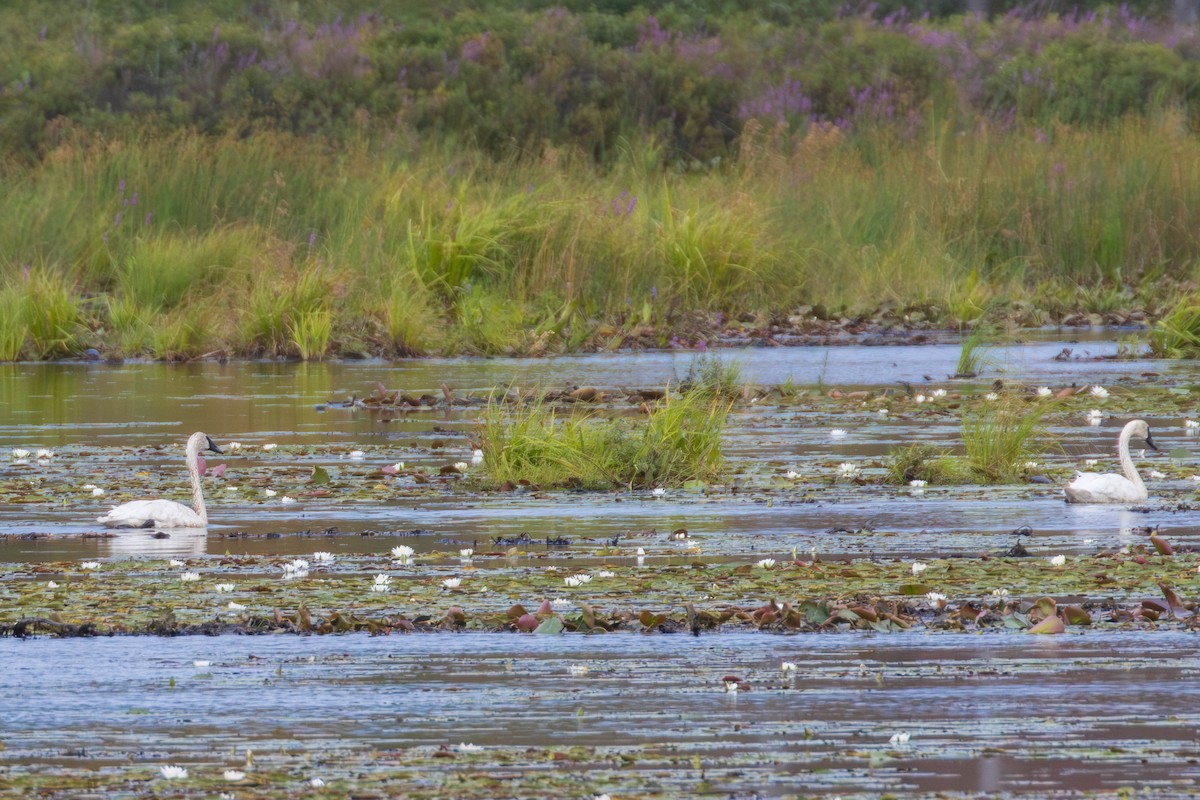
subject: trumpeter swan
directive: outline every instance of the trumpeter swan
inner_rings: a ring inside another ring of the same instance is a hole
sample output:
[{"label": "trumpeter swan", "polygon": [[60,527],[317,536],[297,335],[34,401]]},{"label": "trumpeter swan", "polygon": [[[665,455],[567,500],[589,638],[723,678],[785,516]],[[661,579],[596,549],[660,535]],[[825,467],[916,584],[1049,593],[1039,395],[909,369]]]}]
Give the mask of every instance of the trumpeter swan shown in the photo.
[{"label": "trumpeter swan", "polygon": [[174,501],[162,499],[132,501],[115,507],[107,514],[97,519],[107,527],[134,528],[162,528],[171,527],[202,528],[207,526],[207,515],[201,485],[199,465],[199,454],[202,448],[219,454],[223,453],[204,432],[195,432],[188,440],[186,447],[186,461],[192,488],[193,509]]},{"label": "trumpeter swan", "polygon": [[1142,420],[1132,420],[1126,424],[1119,435],[1118,449],[1123,475],[1112,473],[1077,473],[1075,479],[1064,488],[1067,503],[1134,503],[1146,500],[1148,495],[1145,485],[1133,463],[1129,450],[1129,442],[1132,437],[1143,438],[1149,448],[1157,450],[1146,422]]}]

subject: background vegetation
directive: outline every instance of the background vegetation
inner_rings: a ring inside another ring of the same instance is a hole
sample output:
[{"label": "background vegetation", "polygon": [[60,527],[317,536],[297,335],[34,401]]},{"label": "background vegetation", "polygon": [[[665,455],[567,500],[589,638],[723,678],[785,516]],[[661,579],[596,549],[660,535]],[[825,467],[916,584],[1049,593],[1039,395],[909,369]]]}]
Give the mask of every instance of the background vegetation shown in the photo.
[{"label": "background vegetation", "polygon": [[858,14],[838,4],[711,3],[457,3],[113,2],[28,3],[0,8],[0,287],[0,359],[61,357],[93,346],[110,353],[184,359],[214,352],[320,358],[330,354],[531,353],[641,343],[695,342],[731,325],[754,327],[885,311],[897,321],[951,324],[1002,313],[1036,325],[1076,311],[1161,313],[1192,301],[1199,253],[1200,149],[1194,134],[1200,46],[1196,30],[1141,16],[1150,4],[1063,11],[1002,6],[991,20],[955,14],[956,2],[880,3]]}]

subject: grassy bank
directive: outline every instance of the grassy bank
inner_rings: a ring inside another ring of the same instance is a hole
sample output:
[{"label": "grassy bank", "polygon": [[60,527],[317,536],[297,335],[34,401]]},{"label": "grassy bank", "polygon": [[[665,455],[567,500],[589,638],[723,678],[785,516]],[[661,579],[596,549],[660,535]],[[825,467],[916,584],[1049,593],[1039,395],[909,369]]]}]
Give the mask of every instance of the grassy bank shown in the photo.
[{"label": "grassy bank", "polygon": [[188,358],[212,352],[316,358],[339,354],[536,353],[707,338],[720,332],[881,312],[900,323],[956,324],[990,314],[1033,325],[1054,322],[1075,311],[1109,314],[1143,308],[1152,315],[1194,292],[1200,240],[1189,211],[1200,206],[1200,147],[1179,115],[1166,113],[1094,129],[1006,129],[982,123],[969,134],[935,122],[919,142],[819,125],[797,132],[747,124],[736,161],[696,171],[659,170],[637,146],[604,171],[570,151],[550,151],[542,158],[497,160],[475,150],[412,151],[368,136],[341,148],[280,134],[220,139],[191,134],[111,140],[79,134],[33,166],[7,166],[0,212],[9,223],[0,232],[0,359],[49,358],[77,354],[89,346],[128,356]]}]

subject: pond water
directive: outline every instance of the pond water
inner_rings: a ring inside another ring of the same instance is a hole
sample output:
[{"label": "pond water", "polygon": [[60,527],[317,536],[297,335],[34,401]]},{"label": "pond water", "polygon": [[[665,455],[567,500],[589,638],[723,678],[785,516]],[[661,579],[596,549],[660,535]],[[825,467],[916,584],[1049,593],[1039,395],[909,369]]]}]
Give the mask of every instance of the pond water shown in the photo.
[{"label": "pond water", "polygon": [[[505,538],[531,536],[528,560],[480,557],[472,569],[510,573],[556,565],[632,564],[638,547],[649,565],[797,557],[895,559],[994,556],[1020,541],[1034,554],[1090,554],[1145,544],[1147,529],[1163,531],[1177,548],[1200,547],[1193,502],[1197,440],[1184,425],[1200,370],[1191,363],[1116,359],[1112,335],[1077,341],[1045,335],[990,351],[987,371],[975,381],[951,381],[959,344],[759,348],[721,354],[739,363],[743,380],[765,386],[791,381],[822,402],[796,404],[774,396],[734,406],[724,438],[734,476],[728,487],[712,492],[483,492],[450,484],[416,485],[382,477],[379,467],[399,461],[431,470],[470,458],[478,404],[389,414],[343,402],[385,387],[440,396],[443,383],[468,400],[498,387],[595,387],[609,392],[666,386],[687,374],[694,352],[631,353],[530,360],[426,360],[406,362],[0,365],[0,482],[12,502],[0,502],[0,581],[63,561],[309,555],[321,549],[341,557],[382,556],[400,542],[422,552],[503,550]],[[1197,785],[1196,655],[1191,634],[1102,634],[1060,637],[875,635],[780,637],[764,635],[557,637],[454,635],[0,641],[0,690],[23,699],[4,713],[0,733],[0,797],[6,775],[102,768],[110,774],[171,760],[204,769],[241,764],[247,747],[266,754],[297,781],[308,775],[352,782],[378,750],[423,752],[466,741],[485,748],[455,758],[499,774],[536,772],[526,748],[587,748],[591,761],[576,768],[616,794],[646,783],[669,793],[715,790],[734,796],[953,791],[1026,794],[1146,787],[1169,795]],[[902,383],[979,395],[998,379],[1008,385],[1109,386],[1115,396],[1098,426],[1074,416],[1053,423],[1059,446],[1043,457],[1053,476],[1092,457],[1114,470],[1113,440],[1144,394],[1155,398],[1150,418],[1161,453],[1138,454],[1144,469],[1159,468],[1147,507],[1065,505],[1055,480],[999,487],[930,487],[923,493],[876,484],[885,455],[898,443],[958,446],[961,428],[954,410],[897,409],[882,417],[871,403],[826,401],[830,388],[869,390],[872,400],[904,394]],[[226,446],[226,476],[209,485],[209,531],[102,535],[95,516],[143,491],[186,500],[179,442],[201,428]],[[303,492],[314,465],[330,471],[335,492]],[[16,448],[55,450],[47,463],[7,457]],[[837,464],[848,461],[862,467],[863,483],[837,479]],[[728,695],[721,676],[743,676],[755,689]],[[267,488],[300,497],[292,506],[266,496]],[[796,677],[780,675],[781,660],[798,664]],[[912,734],[907,745],[888,742],[899,731]],[[686,542],[669,541],[668,533],[686,528]],[[395,764],[390,781],[413,777]],[[314,753],[341,753],[314,766]],[[612,766],[631,751],[630,770]]]},{"label": "pond water", "polygon": [[[280,762],[295,766],[294,785],[315,776],[334,786],[370,762],[373,751],[398,751],[412,761],[418,753],[466,742],[484,748],[470,764],[515,754],[523,761],[491,769],[529,770],[529,748],[587,748],[597,760],[571,769],[628,792],[653,783],[671,795],[696,791],[703,779],[722,795],[766,797],[825,794],[946,791],[1035,795],[1055,791],[1110,791],[1123,786],[1193,791],[1200,785],[1197,732],[1200,722],[1200,663],[1192,635],[1043,637],[721,635],[696,638],[681,636],[534,637],[470,634],[378,637],[259,637],[11,642],[0,648],[0,693],[23,699],[6,710],[0,763],[18,770],[35,764],[135,772],[166,762],[189,766],[195,776],[241,765],[249,748],[261,764]],[[640,756],[623,771],[613,771],[609,758],[634,751]],[[748,684],[735,695],[725,691],[723,679],[733,674]],[[793,675],[780,672],[784,660],[797,665]],[[892,743],[894,734],[909,734],[907,743]]]}]

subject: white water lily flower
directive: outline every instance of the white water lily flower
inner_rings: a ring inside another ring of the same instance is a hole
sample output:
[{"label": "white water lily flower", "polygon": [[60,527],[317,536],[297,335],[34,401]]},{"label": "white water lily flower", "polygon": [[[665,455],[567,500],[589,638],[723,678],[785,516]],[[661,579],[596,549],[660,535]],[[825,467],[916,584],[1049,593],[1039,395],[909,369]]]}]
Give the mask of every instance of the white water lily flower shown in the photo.
[{"label": "white water lily flower", "polygon": [[883,418],[887,416],[889,412],[887,408],[879,408],[876,413]]},{"label": "white water lily flower", "polygon": [[229,593],[235,590],[235,585],[232,583],[219,583],[214,585],[214,588],[217,593]]},{"label": "white water lily flower", "polygon": [[917,394],[914,399],[915,402],[919,404],[924,403],[928,400],[924,394]]},{"label": "white water lily flower", "polygon": [[1043,386],[1038,388],[1036,393],[1038,397],[1042,397],[1042,398],[1051,396],[1053,394],[1052,390],[1048,387]]},{"label": "white water lily flower", "polygon": [[911,566],[911,570],[913,575],[915,576],[926,570],[929,566],[927,564],[920,562],[913,562]]},{"label": "white water lily flower", "polygon": [[926,596],[927,601],[932,604],[939,604],[944,602],[948,599],[946,595],[938,592],[930,591]]},{"label": "white water lily flower", "polygon": [[1152,470],[1148,473],[1150,478],[1155,479],[1162,479],[1166,478],[1166,474],[1156,470]]},{"label": "white water lily flower", "polygon": [[241,451],[242,447],[241,443],[235,441],[228,443],[227,447],[230,451],[234,452]]},{"label": "white water lily flower", "polygon": [[608,578],[615,577],[615,573],[611,571],[607,570],[601,570],[595,573],[595,577],[602,578]]},{"label": "white water lily flower", "polygon": [[1056,567],[1065,565],[1066,561],[1066,556],[1062,554],[1058,554],[1050,558],[1049,561],[1051,565]]},{"label": "white water lily flower", "polygon": [[371,587],[371,591],[378,592],[386,592],[390,589],[391,576],[384,574],[377,574],[374,578],[373,583]]},{"label": "white water lily flower", "polygon": [[174,567],[183,567],[187,564],[183,560],[175,559],[171,559],[169,562],[169,566]]},{"label": "white water lily flower", "polygon": [[1108,398],[1109,394],[1109,391],[1101,385],[1093,385],[1089,391],[1090,395],[1100,399]]},{"label": "white water lily flower", "polygon": [[227,608],[232,611],[239,611],[244,610],[247,608],[246,606],[233,601],[229,601]]},{"label": "white water lily flower", "polygon": [[27,459],[30,454],[30,450],[19,448],[13,448],[9,457],[13,460],[18,461]]},{"label": "white water lily flower", "polygon": [[903,745],[908,743],[910,739],[910,733],[906,732],[900,732],[892,735],[889,740],[889,743],[893,745]]},{"label": "white water lily flower", "polygon": [[232,486],[226,486],[225,489],[228,492],[235,492],[239,491],[239,487],[230,485]]},{"label": "white water lily flower", "polygon": [[273,497],[277,495],[277,491],[269,488],[264,489],[265,497]]},{"label": "white water lily flower", "polygon": [[226,781],[233,782],[237,782],[243,780],[247,774],[240,770],[232,769],[224,771],[223,776]]},{"label": "white water lily flower", "polygon": [[1200,421],[1189,419],[1185,420],[1185,428],[1191,433],[1200,431]]},{"label": "white water lily flower", "polygon": [[1098,420],[1103,419],[1104,415],[1102,411],[1098,409],[1090,409],[1086,415],[1089,420]]},{"label": "white water lily flower", "polygon": [[59,584],[52,580],[51,580],[46,583],[47,588],[52,589],[58,588]]},{"label": "white water lily flower", "polygon": [[931,394],[932,398],[941,398],[947,396],[947,392],[944,388],[939,388],[934,390]]},{"label": "white water lily flower", "polygon": [[725,681],[724,684],[726,693],[735,694],[739,691],[739,681]]},{"label": "white water lily flower", "polygon": [[442,581],[443,586],[448,589],[455,589],[459,587],[462,579],[457,577],[453,577],[451,578],[447,578]]},{"label": "white water lily flower", "polygon": [[180,574],[180,580],[184,582],[194,582],[200,580],[200,574],[197,572],[184,572]]},{"label": "white water lily flower", "polygon": [[843,429],[835,428],[830,431],[830,436],[834,438],[839,438],[847,436],[847,431]]},{"label": "white water lily flower", "polygon": [[296,499],[286,495],[281,498],[281,504],[292,504],[296,502]]},{"label": "white water lily flower", "polygon": [[37,451],[37,458],[40,460],[48,460],[53,458],[56,454],[51,450],[42,448]]},{"label": "white water lily flower", "polygon": [[365,457],[365,452],[361,450],[353,450],[348,453],[348,458],[352,460],[363,460]]},{"label": "white water lily flower", "polygon": [[1000,598],[1004,598],[1009,596],[1009,590],[1001,588],[999,589],[995,589],[991,591],[992,596]]},{"label": "white water lily flower", "polygon": [[484,454],[482,449],[474,449],[472,453],[472,462],[476,464],[482,463],[484,459]]},{"label": "white water lily flower", "polygon": [[462,473],[466,472],[469,466],[466,462],[461,461],[457,462],[453,465],[455,469]]},{"label": "white water lily flower", "polygon": [[318,777],[313,777],[308,783],[314,788],[321,788],[325,786],[325,782],[322,778]]},{"label": "white water lily flower", "polygon": [[101,563],[94,561],[85,561],[80,563],[80,567],[85,570],[96,570],[101,568]]},{"label": "white water lily flower", "polygon": [[582,581],[579,580],[578,576],[572,575],[564,578],[564,584],[569,587],[573,588],[577,587],[581,585]]},{"label": "white water lily flower", "polygon": [[790,480],[798,480],[802,475],[794,470],[788,470],[784,475],[784,477]]},{"label": "white water lily flower", "polygon": [[570,674],[577,676],[581,676],[588,673],[589,669],[588,665],[580,665],[575,664],[567,666]]},{"label": "white water lily flower", "polygon": [[97,487],[92,489],[92,496],[97,497],[103,496],[106,493],[104,489]]},{"label": "white water lily flower", "polygon": [[777,561],[773,558],[765,558],[760,560],[756,564],[756,566],[766,569],[774,567]]},{"label": "white water lily flower", "polygon": [[469,743],[460,743],[456,749],[460,752],[479,752],[483,750],[484,747]]},{"label": "white water lily flower", "polygon": [[393,469],[397,471],[401,471],[405,468],[405,464],[402,460],[392,465]]},{"label": "white water lily flower", "polygon": [[188,769],[173,765],[167,765],[160,767],[161,776],[165,779],[169,780],[186,779],[188,776]]},{"label": "white water lily flower", "polygon": [[843,477],[852,477],[857,475],[860,470],[858,466],[851,462],[844,462],[838,465],[839,474]]},{"label": "white water lily flower", "polygon": [[1086,459],[1084,462],[1085,466],[1093,467],[1098,465],[1099,461],[1100,460],[1092,458],[1093,459]]},{"label": "white water lily flower", "polygon": [[332,553],[327,551],[317,551],[312,554],[313,559],[318,563],[328,563],[333,561],[334,557]]},{"label": "white water lily flower", "polygon": [[797,671],[797,665],[793,662],[785,661],[781,663],[781,672],[785,673],[793,673]]},{"label": "white water lily flower", "polygon": [[647,554],[646,553],[645,549],[642,547],[638,547],[636,552],[636,556],[643,557]]},{"label": "white water lily flower", "polygon": [[474,553],[473,548],[464,548],[459,551],[461,558],[468,559],[472,558]]},{"label": "white water lily flower", "polygon": [[995,392],[989,392],[984,396],[984,400],[992,402],[999,400],[999,394]]},{"label": "white water lily flower", "polygon": [[211,662],[207,660],[195,660],[192,665],[196,668],[207,668],[211,666]]},{"label": "white water lily flower", "polygon": [[414,551],[412,547],[405,545],[399,545],[392,548],[391,553],[397,564],[402,565],[406,565],[411,563],[413,557]]},{"label": "white water lily flower", "polygon": [[656,487],[652,492],[653,496],[658,497],[663,497],[666,493],[666,489],[661,487]]},{"label": "white water lily flower", "polygon": [[927,484],[927,480],[917,479],[909,481],[909,486],[914,494],[923,493]]},{"label": "white water lily flower", "polygon": [[271,451],[277,448],[277,444],[273,443],[262,444],[262,451]]},{"label": "white water lily flower", "polygon": [[556,598],[551,601],[552,608],[563,609],[573,606],[572,601],[564,598]]},{"label": "white water lily flower", "polygon": [[82,490],[89,491],[98,488],[93,484],[84,484],[81,488]]}]

